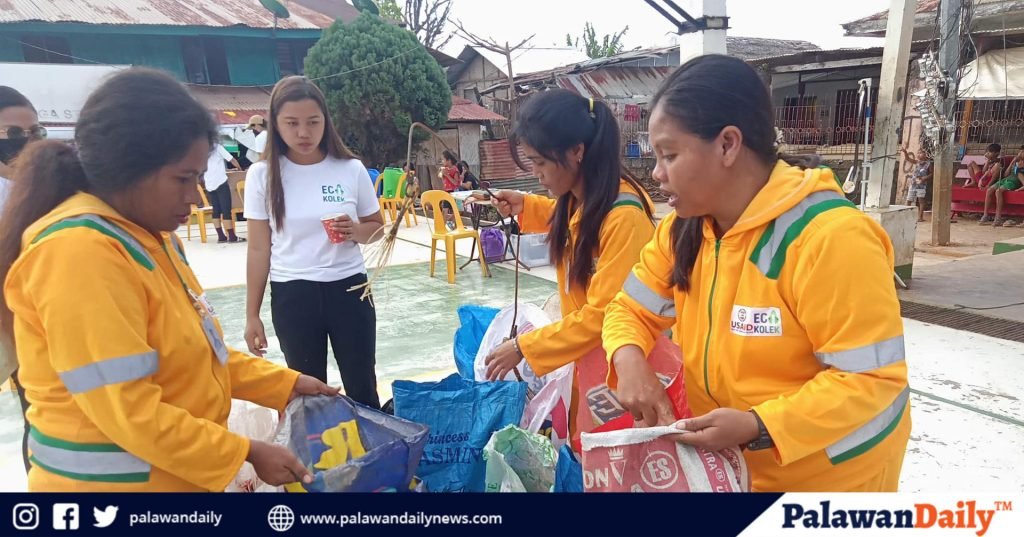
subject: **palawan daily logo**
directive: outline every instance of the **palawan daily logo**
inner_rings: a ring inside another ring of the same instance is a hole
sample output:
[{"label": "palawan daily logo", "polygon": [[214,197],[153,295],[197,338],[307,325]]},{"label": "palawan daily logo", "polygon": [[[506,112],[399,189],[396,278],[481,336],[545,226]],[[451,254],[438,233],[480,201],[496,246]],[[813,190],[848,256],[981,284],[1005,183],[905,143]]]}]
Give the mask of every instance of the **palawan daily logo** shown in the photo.
[{"label": "palawan daily logo", "polygon": [[978,537],[983,537],[988,531],[996,515],[1000,513],[1013,511],[1012,501],[995,501],[991,509],[980,509],[977,501],[957,501],[955,505],[938,505],[931,503],[915,503],[912,509],[838,509],[833,507],[831,501],[822,501],[814,508],[808,508],[803,505],[794,503],[783,503],[782,507],[784,511],[783,528],[804,528],[817,530],[832,529],[948,529],[973,530]]},{"label": "palawan daily logo", "polygon": [[732,333],[742,336],[782,336],[781,310],[775,307],[757,308],[739,305],[734,305],[733,308],[730,326]]}]

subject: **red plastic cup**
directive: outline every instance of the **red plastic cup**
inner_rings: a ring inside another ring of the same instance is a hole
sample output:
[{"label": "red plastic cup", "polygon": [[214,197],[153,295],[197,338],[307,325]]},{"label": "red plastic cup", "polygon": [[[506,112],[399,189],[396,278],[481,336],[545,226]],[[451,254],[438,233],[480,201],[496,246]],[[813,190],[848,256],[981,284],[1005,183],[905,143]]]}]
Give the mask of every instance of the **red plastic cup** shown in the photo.
[{"label": "red plastic cup", "polygon": [[331,243],[338,244],[345,242],[345,236],[340,232],[333,229],[331,225],[338,218],[345,215],[345,213],[338,213],[322,217],[321,221],[328,238]]}]

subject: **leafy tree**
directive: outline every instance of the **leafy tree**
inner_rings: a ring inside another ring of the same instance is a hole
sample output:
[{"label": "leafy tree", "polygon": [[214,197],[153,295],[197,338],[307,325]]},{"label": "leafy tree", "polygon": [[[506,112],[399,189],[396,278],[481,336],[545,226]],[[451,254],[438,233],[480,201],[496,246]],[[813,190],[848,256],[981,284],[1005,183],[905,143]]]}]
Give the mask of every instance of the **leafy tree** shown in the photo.
[{"label": "leafy tree", "polygon": [[400,22],[404,21],[404,17],[402,9],[398,5],[396,0],[376,0],[376,4],[379,10],[380,17],[387,19]]},{"label": "leafy tree", "polygon": [[[607,34],[599,41],[592,23],[588,22],[585,25],[582,37],[574,39],[571,34],[567,34],[566,39],[567,46],[579,48],[591,59],[607,57],[621,53],[624,48],[622,40],[624,35],[628,30],[628,26],[618,33],[612,34]],[[580,48],[580,42],[582,38],[583,46]]]},{"label": "leafy tree", "polygon": [[[446,122],[451,103],[451,96],[443,70],[412,33],[388,23],[378,16],[365,12],[353,22],[345,25],[339,21],[323,32],[321,39],[311,48],[305,62],[305,75],[314,79],[324,92],[340,133],[345,140],[364,160],[372,165],[401,162],[405,159],[408,131],[411,123],[419,121],[436,130]],[[424,141],[425,136],[418,135],[417,143]]]}]

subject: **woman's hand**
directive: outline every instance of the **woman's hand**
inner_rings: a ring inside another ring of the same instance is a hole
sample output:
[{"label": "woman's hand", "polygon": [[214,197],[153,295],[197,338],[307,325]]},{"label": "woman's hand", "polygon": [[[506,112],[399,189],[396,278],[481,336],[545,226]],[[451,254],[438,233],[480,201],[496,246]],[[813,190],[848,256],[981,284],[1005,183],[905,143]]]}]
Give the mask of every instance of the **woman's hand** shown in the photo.
[{"label": "woman's hand", "polygon": [[516,349],[514,340],[510,340],[501,344],[488,355],[485,359],[485,363],[487,367],[486,374],[486,378],[491,381],[501,380],[521,362],[523,358]]},{"label": "woman's hand", "polygon": [[263,322],[259,317],[249,317],[246,322],[244,336],[249,352],[254,355],[262,357],[265,356],[265,350],[267,347],[267,339]]},{"label": "woman's hand", "polygon": [[675,427],[689,432],[674,438],[679,442],[713,451],[745,445],[757,439],[760,433],[756,417],[752,413],[729,408],[717,408],[702,416],[681,420],[675,423]]},{"label": "woman's hand", "polygon": [[350,216],[346,214],[342,214],[335,218],[330,225],[333,231],[341,233],[345,240],[348,241],[352,240],[355,233],[355,228],[356,224]]},{"label": "woman's hand", "polygon": [[304,395],[320,395],[335,396],[340,393],[340,389],[330,386],[316,378],[308,375],[300,375],[297,379],[288,400],[290,402],[297,397]]},{"label": "woman's hand", "polygon": [[296,456],[283,446],[252,440],[246,460],[252,464],[259,478],[266,483],[275,486],[302,481],[305,485],[312,483],[313,477],[309,470],[305,468]]},{"label": "woman's hand", "polygon": [[517,216],[523,212],[525,195],[519,192],[508,190],[500,190],[493,193],[493,204],[503,217],[513,216]]},{"label": "woman's hand", "polygon": [[613,356],[613,362],[618,378],[618,386],[616,393],[618,400],[633,416],[637,422],[642,422],[647,426],[668,425],[676,421],[672,405],[661,383],[640,348],[632,345],[617,350]]}]

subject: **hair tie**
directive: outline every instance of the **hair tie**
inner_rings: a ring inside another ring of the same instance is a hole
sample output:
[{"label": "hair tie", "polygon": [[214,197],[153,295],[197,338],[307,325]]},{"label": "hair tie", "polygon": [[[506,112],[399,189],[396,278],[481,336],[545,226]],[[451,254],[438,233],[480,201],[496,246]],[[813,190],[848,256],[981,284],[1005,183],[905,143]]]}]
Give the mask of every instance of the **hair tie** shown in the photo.
[{"label": "hair tie", "polygon": [[594,112],[594,100],[593,98],[589,98],[589,113],[592,118],[596,118],[596,116]]}]

